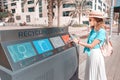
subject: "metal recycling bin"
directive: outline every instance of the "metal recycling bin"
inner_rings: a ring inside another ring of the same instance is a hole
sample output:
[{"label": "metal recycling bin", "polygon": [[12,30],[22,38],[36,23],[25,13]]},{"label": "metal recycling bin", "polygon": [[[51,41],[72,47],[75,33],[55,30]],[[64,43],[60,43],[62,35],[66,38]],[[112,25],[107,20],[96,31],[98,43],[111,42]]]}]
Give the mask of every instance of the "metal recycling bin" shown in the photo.
[{"label": "metal recycling bin", "polygon": [[24,29],[23,27],[19,29],[1,30],[0,31],[0,79],[3,80],[77,80],[78,78],[78,56],[78,52],[75,44],[73,43],[68,43],[70,36],[70,35],[68,32],[68,28],[64,27],[65,28],[35,28],[31,29],[27,28]]}]

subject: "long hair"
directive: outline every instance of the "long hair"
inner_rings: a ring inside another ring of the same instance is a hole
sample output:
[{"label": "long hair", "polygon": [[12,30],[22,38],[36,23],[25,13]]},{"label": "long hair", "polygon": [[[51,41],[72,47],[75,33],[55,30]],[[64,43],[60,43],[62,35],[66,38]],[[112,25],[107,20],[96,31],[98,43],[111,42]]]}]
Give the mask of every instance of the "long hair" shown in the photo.
[{"label": "long hair", "polygon": [[[96,20],[97,24],[97,26],[99,29],[102,28],[106,30],[106,26],[103,19],[101,18],[93,18]],[[91,26],[91,28],[94,28],[94,26]]]}]

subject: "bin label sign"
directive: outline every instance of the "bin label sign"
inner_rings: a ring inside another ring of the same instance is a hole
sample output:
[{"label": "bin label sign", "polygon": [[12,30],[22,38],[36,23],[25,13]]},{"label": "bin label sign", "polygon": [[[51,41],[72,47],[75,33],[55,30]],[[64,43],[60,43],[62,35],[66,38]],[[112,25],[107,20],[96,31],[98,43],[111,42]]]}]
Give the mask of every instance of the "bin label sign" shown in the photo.
[{"label": "bin label sign", "polygon": [[43,54],[43,53],[48,51],[53,50],[53,48],[49,40],[47,39],[42,39],[44,40],[39,40],[33,41],[33,43],[36,49],[39,54]]},{"label": "bin label sign", "polygon": [[70,36],[68,35],[63,35],[62,37],[63,41],[67,44],[70,39]]},{"label": "bin label sign", "polygon": [[27,43],[16,44],[7,46],[7,48],[14,62],[17,62],[24,59],[29,58],[36,55],[34,48],[33,48],[31,43],[29,42],[25,42]]},{"label": "bin label sign", "polygon": [[63,41],[60,37],[61,36],[56,36],[58,37],[54,37],[50,38],[50,40],[52,43],[54,47],[54,48],[58,48],[64,46],[65,45]]}]

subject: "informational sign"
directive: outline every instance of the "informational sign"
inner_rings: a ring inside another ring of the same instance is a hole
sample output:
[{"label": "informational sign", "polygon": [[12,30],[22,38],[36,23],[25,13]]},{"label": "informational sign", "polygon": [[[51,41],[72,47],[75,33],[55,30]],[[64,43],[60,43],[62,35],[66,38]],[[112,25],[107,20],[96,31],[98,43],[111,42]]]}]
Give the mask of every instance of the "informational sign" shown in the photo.
[{"label": "informational sign", "polygon": [[70,37],[67,33],[67,35],[63,35],[62,37],[63,41],[67,44],[70,39]]},{"label": "informational sign", "polygon": [[50,38],[50,40],[52,43],[55,49],[56,48],[57,48],[65,45],[61,38],[58,36],[59,37],[54,37]]},{"label": "informational sign", "polygon": [[27,58],[29,58],[36,55],[34,48],[33,48],[31,43],[29,42],[25,42],[27,43],[15,44],[7,46],[7,48],[14,62],[17,62],[23,60]]},{"label": "informational sign", "polygon": [[43,54],[43,53],[48,51],[53,50],[53,48],[49,40],[48,39],[44,39],[42,40],[37,40],[33,41],[33,43],[36,49],[39,54]]}]

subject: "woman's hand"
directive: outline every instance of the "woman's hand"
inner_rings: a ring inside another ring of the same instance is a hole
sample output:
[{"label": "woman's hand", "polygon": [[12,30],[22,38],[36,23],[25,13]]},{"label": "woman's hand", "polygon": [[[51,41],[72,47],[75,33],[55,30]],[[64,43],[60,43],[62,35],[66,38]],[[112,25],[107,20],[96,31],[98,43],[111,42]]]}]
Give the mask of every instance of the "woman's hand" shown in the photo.
[{"label": "woman's hand", "polygon": [[72,40],[77,44],[79,43],[79,41],[76,37],[75,39]]},{"label": "woman's hand", "polygon": [[66,43],[71,43],[75,41],[72,40],[70,40]]}]

